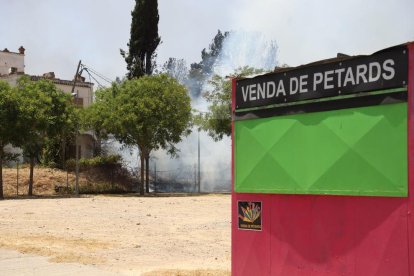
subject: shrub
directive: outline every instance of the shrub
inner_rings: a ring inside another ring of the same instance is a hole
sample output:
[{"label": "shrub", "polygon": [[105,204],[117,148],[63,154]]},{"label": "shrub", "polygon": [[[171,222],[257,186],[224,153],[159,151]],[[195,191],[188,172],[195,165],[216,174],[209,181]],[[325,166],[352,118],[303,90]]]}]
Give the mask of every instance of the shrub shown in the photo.
[{"label": "shrub", "polygon": [[[108,167],[122,166],[122,159],[120,155],[112,155],[108,156],[99,156],[92,158],[88,159],[84,159],[84,158],[79,159],[79,166],[80,170],[84,170],[99,167],[103,168]],[[76,166],[76,160],[74,159],[70,159],[66,161],[66,168],[70,171],[74,171]]]}]

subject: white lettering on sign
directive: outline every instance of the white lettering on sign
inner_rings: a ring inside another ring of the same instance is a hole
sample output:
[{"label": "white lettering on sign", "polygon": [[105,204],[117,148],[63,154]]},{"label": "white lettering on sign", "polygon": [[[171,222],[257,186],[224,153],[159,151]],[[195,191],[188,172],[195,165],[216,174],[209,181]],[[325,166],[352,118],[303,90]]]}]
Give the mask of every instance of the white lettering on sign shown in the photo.
[{"label": "white lettering on sign", "polygon": [[295,77],[294,77],[290,79],[290,95],[296,94],[298,91],[299,86],[298,83],[298,79]]},{"label": "white lettering on sign", "polygon": [[339,86],[337,87],[341,87],[341,85],[342,73],[346,70],[343,68],[339,69],[338,69],[334,71],[336,75],[336,77],[338,81],[337,85]]},{"label": "white lettering on sign", "polygon": [[241,88],[243,102],[249,102],[281,97],[287,97],[292,96],[301,98],[300,94],[313,92],[316,93],[319,91],[336,89],[375,82],[392,80],[396,75],[395,61],[389,58],[382,62],[374,61],[367,63],[344,67],[322,71],[287,77],[285,72],[284,77],[279,79],[266,81],[244,85]]},{"label": "white lettering on sign", "polygon": [[283,94],[283,96],[286,96],[286,94],[284,86],[283,80],[280,80],[278,84],[277,92],[276,97],[280,96],[279,95],[279,94]]},{"label": "white lettering on sign", "polygon": [[[361,83],[365,83],[368,82],[366,76],[368,69],[367,70],[367,65],[363,64],[362,65],[358,65],[356,68],[356,80],[358,84]],[[361,82],[360,81],[361,79]]]},{"label": "white lettering on sign", "polygon": [[[395,74],[395,69],[392,67],[390,66],[394,66],[395,62],[391,59],[387,59],[383,64],[383,70],[385,71],[382,75],[382,76],[385,80],[389,80],[393,78],[394,78]],[[387,73],[388,71],[388,75]]]},{"label": "white lettering on sign", "polygon": [[247,97],[248,95],[250,86],[246,86],[248,87],[242,87],[242,89],[243,101],[245,102],[247,101]]},{"label": "white lettering on sign", "polygon": [[[378,80],[381,76],[381,67],[379,63],[377,62],[373,62],[369,64],[369,79],[368,77],[369,82],[374,82]],[[376,75],[373,74],[377,73],[376,74]]]},{"label": "white lettering on sign", "polygon": [[271,81],[267,83],[267,97],[269,98],[274,97],[275,93],[275,83],[272,81]]},{"label": "white lettering on sign", "polygon": [[[329,70],[331,71],[326,71],[324,75],[324,88],[326,89],[330,89],[334,88],[333,80],[333,76],[334,70]],[[332,84],[329,84],[330,83]]]},{"label": "white lettering on sign", "polygon": [[300,93],[304,93],[308,92],[307,85],[308,85],[307,81],[308,75],[302,75],[300,78],[300,86],[299,91]]},{"label": "white lettering on sign", "polygon": [[348,68],[348,70],[346,72],[345,79],[343,85],[345,86],[349,84],[349,83],[353,85],[355,85],[355,81],[354,76],[352,69],[353,68]]},{"label": "white lettering on sign", "polygon": [[262,83],[262,86],[259,82],[259,84],[257,84],[257,97],[258,99],[263,98],[261,99],[266,99],[266,98],[265,94],[266,96],[265,84],[267,83]]},{"label": "white lettering on sign", "polygon": [[321,83],[322,83],[323,79],[323,74],[319,72],[317,73],[315,73],[314,76],[313,87],[313,91],[316,91],[317,89],[317,85]]}]

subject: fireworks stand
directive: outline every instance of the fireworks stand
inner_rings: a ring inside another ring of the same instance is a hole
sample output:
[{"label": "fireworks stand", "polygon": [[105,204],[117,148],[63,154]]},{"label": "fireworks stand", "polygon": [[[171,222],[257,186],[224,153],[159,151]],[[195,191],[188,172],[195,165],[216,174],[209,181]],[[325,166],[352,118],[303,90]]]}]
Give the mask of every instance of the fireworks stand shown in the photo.
[{"label": "fireworks stand", "polygon": [[414,42],[383,49],[371,55],[350,56],[340,55],[335,59],[324,60],[293,68],[278,68],[274,72],[250,78],[233,80],[232,97],[232,275],[301,275],[385,275],[414,275],[414,139]]}]

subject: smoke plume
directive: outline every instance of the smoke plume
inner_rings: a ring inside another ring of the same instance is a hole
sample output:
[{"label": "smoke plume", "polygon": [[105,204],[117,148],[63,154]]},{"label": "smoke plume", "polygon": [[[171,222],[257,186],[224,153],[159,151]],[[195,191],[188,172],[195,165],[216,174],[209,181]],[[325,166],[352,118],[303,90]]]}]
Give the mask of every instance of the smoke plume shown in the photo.
[{"label": "smoke plume", "polygon": [[[180,182],[185,185],[187,191],[195,191],[196,187],[198,164],[198,138],[200,142],[200,162],[201,192],[230,191],[231,187],[231,139],[227,137],[220,141],[216,142],[205,132],[194,128],[192,133],[175,146],[180,150],[178,158],[172,158],[162,150],[151,153],[150,164],[150,170],[154,175],[156,167],[157,180],[164,178],[176,182]],[[189,75],[185,78],[181,78],[182,82],[190,89],[201,85],[201,92],[209,90],[208,80],[215,74],[225,77],[241,67],[247,66],[264,69],[270,71],[277,65],[277,45],[275,41],[269,40],[262,34],[257,32],[250,32],[232,31],[224,39],[220,51],[211,67],[212,69],[208,74],[203,76],[203,82],[200,84],[200,78],[194,79]],[[190,91],[192,98],[192,108],[202,112],[208,112],[208,104],[201,94]],[[122,149],[123,157],[131,167],[137,167],[137,149]],[[178,64],[182,70],[183,64],[181,60]],[[172,68],[171,72],[177,72],[176,68]]]}]

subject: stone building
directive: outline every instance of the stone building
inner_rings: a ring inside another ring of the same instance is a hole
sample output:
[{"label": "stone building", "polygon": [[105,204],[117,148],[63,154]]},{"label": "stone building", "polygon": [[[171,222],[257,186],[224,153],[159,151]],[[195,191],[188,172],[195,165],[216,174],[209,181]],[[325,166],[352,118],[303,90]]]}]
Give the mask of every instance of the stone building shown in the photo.
[{"label": "stone building", "polygon": [[[57,78],[53,72],[46,73],[41,76],[36,76],[25,74],[25,65],[24,60],[25,54],[25,50],[22,45],[18,50],[18,52],[9,51],[8,49],[0,50],[0,80],[3,80],[9,83],[10,85],[15,86],[19,78],[24,75],[28,76],[33,80],[46,79],[50,80],[55,84],[57,88],[61,90],[65,93],[71,94],[75,83],[74,92],[74,103],[83,108],[87,107],[93,103],[93,88],[94,84],[90,82],[86,82],[84,77],[78,76],[76,82],[73,80],[64,80]],[[96,141],[94,134],[90,131],[86,131],[77,136],[78,150],[81,158],[93,158]],[[71,145],[69,151],[69,157],[75,157],[75,146]],[[6,150],[10,152],[21,153],[21,150],[7,146]]]}]

